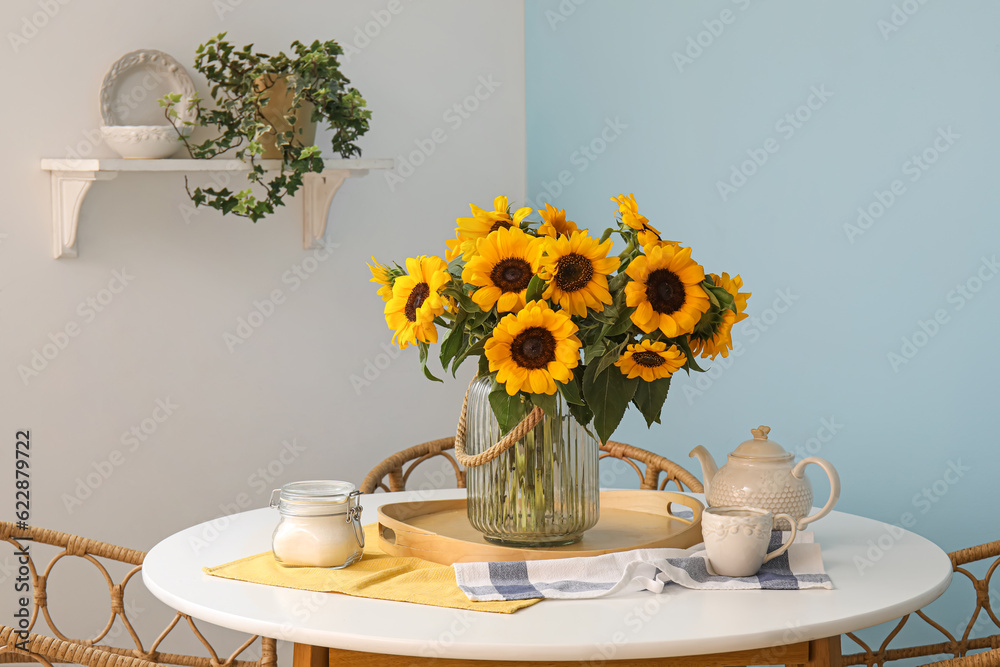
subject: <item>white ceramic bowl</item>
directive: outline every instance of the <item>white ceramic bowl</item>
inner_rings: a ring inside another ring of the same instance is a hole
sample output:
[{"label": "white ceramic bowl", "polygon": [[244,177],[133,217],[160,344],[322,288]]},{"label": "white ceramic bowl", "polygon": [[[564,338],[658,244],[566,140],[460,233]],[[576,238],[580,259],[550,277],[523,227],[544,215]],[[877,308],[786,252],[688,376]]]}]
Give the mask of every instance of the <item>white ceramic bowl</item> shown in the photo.
[{"label": "white ceramic bowl", "polygon": [[182,143],[179,139],[176,130],[170,125],[144,125],[142,126],[102,126],[101,131],[106,144],[124,158],[135,159],[157,159],[169,157],[182,147]]}]

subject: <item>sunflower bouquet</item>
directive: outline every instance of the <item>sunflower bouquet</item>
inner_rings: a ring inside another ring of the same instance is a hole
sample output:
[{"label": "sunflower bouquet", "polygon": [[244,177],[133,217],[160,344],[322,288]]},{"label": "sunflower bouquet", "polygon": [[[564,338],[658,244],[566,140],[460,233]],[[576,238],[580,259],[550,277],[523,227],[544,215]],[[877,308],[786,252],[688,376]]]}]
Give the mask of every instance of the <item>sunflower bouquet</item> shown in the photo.
[{"label": "sunflower bouquet", "polygon": [[[731,327],[744,318],[749,293],[742,293],[742,277],[707,273],[691,257],[691,248],[661,238],[660,232],[639,211],[634,195],[611,198],[617,206],[616,223],[596,239],[550,204],[538,210],[541,221],[528,220],[533,211],[525,206],[512,212],[507,197],[496,197],[492,212],[470,204],[472,216],[457,218],[456,238],[447,241],[446,257],[422,256],[407,259],[404,267],[373,262],[369,267],[385,304],[385,319],[400,349],[416,344],[425,376],[440,382],[428,368],[429,346],[439,341],[439,327],[444,330],[439,356],[442,367],[454,374],[465,359],[478,356],[478,376],[491,378],[490,404],[503,432],[511,431],[531,405],[555,416],[558,393],[576,420],[585,427],[592,425],[600,441],[608,441],[631,403],[642,413],[648,425],[659,421],[673,374],[679,370],[704,372],[696,360],[728,356],[732,346]],[[616,234],[625,249],[611,257]]]}]

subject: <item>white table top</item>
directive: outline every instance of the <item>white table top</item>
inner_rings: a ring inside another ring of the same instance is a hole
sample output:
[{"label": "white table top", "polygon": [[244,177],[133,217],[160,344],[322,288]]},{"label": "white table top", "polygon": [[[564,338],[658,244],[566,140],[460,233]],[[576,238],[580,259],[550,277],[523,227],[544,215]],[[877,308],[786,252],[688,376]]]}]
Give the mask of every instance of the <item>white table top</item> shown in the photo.
[{"label": "white table top", "polygon": [[[268,550],[277,510],[261,509],[233,515],[181,531],[157,544],[144,560],[143,579],[150,591],[164,603],[191,616],[228,628],[300,643],[377,653],[449,658],[512,660],[599,660],[680,656],[762,648],[822,638],[874,625],[916,610],[937,598],[949,585],[952,567],[946,554],[933,543],[913,533],[866,518],[835,511],[812,526],[835,590],[792,591],[697,591],[671,587],[659,595],[644,592],[590,600],[547,600],[512,614],[494,614],[295,590],[228,580],[203,574],[202,569]],[[375,522],[377,506],[389,502],[464,497],[464,489],[364,495],[364,523]]]}]

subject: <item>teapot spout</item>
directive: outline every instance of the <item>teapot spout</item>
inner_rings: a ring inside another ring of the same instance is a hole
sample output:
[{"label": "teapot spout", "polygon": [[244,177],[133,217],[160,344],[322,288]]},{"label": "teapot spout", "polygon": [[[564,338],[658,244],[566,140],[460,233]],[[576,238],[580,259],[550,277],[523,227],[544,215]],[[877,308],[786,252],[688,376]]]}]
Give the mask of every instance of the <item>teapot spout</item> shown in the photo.
[{"label": "teapot spout", "polygon": [[707,449],[703,446],[697,446],[689,453],[689,457],[696,457],[701,465],[702,469],[704,491],[706,498],[709,497],[712,480],[718,469],[716,463]]}]

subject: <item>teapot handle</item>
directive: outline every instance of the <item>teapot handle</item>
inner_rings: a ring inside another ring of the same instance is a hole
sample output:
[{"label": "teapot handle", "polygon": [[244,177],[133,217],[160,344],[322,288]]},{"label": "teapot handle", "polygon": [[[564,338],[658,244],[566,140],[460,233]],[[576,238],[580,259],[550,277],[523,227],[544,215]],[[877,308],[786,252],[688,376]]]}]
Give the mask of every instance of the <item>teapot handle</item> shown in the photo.
[{"label": "teapot handle", "polygon": [[816,464],[823,468],[830,480],[831,492],[830,497],[823,508],[814,515],[799,519],[797,527],[801,531],[806,525],[819,519],[827,515],[833,508],[839,499],[841,487],[839,475],[833,466],[825,459],[818,457],[808,457],[799,462],[792,470],[792,475],[799,479],[803,479],[805,467],[810,464]]}]

